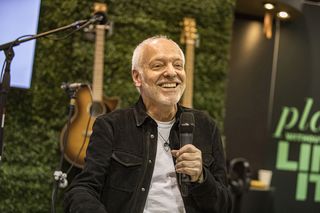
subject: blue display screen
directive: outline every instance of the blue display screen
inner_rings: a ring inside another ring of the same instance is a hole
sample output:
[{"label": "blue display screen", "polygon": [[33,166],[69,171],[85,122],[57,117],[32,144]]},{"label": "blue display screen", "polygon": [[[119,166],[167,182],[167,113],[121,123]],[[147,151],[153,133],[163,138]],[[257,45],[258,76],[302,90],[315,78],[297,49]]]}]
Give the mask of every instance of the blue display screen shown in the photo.
[{"label": "blue display screen", "polygon": [[[26,35],[33,35],[37,33],[38,24],[40,9],[41,0],[0,0],[0,45],[14,40],[21,36]],[[10,87],[23,88],[25,89],[30,88],[32,76],[36,40],[32,40],[23,43],[13,48],[15,55],[12,61],[10,74],[11,76]],[[1,68],[5,58],[4,51],[0,51],[0,64]]]}]

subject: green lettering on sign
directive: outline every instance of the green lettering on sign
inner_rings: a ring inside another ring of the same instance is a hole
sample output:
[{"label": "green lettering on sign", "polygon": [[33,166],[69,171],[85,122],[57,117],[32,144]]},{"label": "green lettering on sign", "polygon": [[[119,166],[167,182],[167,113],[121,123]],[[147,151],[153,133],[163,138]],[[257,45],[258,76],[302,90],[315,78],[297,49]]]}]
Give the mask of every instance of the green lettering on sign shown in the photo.
[{"label": "green lettering on sign", "polygon": [[[298,109],[294,107],[283,107],[283,108],[280,119],[278,123],[277,127],[274,133],[274,137],[278,138],[281,137],[282,131],[285,129],[289,129],[293,127],[296,123],[298,119],[299,115]],[[287,121],[289,114],[291,114],[291,118],[290,121]]]},{"label": "green lettering on sign", "polygon": [[290,161],[288,160],[289,154],[289,143],[286,141],[280,141],[278,144],[277,160],[276,164],[276,168],[280,170],[295,171],[298,169],[298,163],[294,161]]},{"label": "green lettering on sign", "polygon": [[316,183],[315,184],[315,190],[314,201],[316,202],[320,202],[320,175],[318,174],[310,174],[310,182]]},{"label": "green lettering on sign", "polygon": [[[320,110],[316,111],[312,109],[314,102],[313,98],[307,97],[305,103],[303,110],[301,113],[297,107],[292,107],[286,106],[282,107],[282,111],[274,132],[273,137],[279,139],[276,160],[276,169],[284,171],[297,172],[297,180],[295,198],[298,201],[306,201],[307,197],[312,197],[311,193],[314,192],[314,202],[320,203],[320,135],[317,133],[320,133]],[[299,147],[299,159],[293,159],[290,155],[290,148],[295,150],[297,144]],[[295,144],[294,147],[290,147],[290,144]],[[312,188],[311,192],[308,188]]]},{"label": "green lettering on sign", "polygon": [[311,168],[311,172],[318,173],[320,172],[320,146],[318,145],[314,145],[313,148],[312,163]]},{"label": "green lettering on sign", "polygon": [[313,104],[313,99],[311,98],[307,98],[304,110],[301,118],[299,124],[299,129],[302,130],[302,131],[307,129],[308,127],[308,125],[306,125],[306,122],[312,106]]},{"label": "green lettering on sign", "polygon": [[300,150],[299,171],[309,171],[309,165],[311,153],[311,145],[309,144],[301,144],[300,146]]},{"label": "green lettering on sign", "polygon": [[299,173],[298,176],[297,181],[296,196],[296,200],[301,201],[305,201],[307,196],[308,179],[308,174],[306,173]]},{"label": "green lettering on sign", "polygon": [[310,130],[315,133],[319,132],[320,130],[319,125],[317,125],[320,115],[320,111],[319,111],[315,113],[312,117],[310,121]]}]

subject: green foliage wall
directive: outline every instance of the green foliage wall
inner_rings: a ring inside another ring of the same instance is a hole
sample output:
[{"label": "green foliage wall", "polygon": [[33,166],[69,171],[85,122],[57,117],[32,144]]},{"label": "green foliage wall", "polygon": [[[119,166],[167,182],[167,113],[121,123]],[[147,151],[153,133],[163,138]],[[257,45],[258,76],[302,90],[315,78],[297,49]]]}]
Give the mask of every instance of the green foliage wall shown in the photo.
[{"label": "green foliage wall", "polygon": [[[37,40],[36,56],[31,90],[11,89],[8,99],[5,132],[5,154],[3,162],[0,167],[0,213],[49,212],[52,187],[52,175],[59,162],[59,134],[67,119],[68,97],[60,88],[61,82],[91,82],[93,61],[94,42],[86,40],[83,32],[78,32],[65,39],[59,40],[44,38]],[[178,43],[182,27],[180,23],[185,16],[190,16],[196,18],[198,31],[200,35],[200,46],[196,49],[194,107],[208,111],[222,125],[224,114],[224,100],[228,55],[233,17],[233,9],[235,0],[140,0],[110,0],[105,2],[109,5],[108,16],[114,23],[113,36],[106,38],[104,92],[108,96],[118,96],[121,100],[121,107],[125,107],[134,103],[138,95],[131,81],[130,70],[131,53],[136,45],[145,38],[159,34],[167,35]],[[40,21],[38,32],[42,32],[72,23],[76,20],[80,20],[89,17],[92,12],[93,1],[70,0],[66,1],[60,0],[54,1],[42,0]],[[58,202],[58,208],[62,204]]]}]

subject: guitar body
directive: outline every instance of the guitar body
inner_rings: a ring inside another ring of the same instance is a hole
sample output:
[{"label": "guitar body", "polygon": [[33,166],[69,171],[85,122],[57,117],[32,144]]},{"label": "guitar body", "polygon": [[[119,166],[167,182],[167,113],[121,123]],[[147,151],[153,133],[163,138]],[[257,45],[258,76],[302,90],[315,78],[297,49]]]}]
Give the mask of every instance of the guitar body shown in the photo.
[{"label": "guitar body", "polygon": [[[105,31],[109,28],[105,23],[101,23],[95,26],[95,35],[96,33],[93,73],[92,91],[90,86],[82,87],[78,90],[76,95],[75,112],[71,119],[69,133],[66,132],[67,128],[67,123],[62,131],[60,139],[61,150],[64,151],[64,156],[67,161],[77,167],[82,168],[84,164],[84,160],[87,148],[92,131],[93,124],[97,116],[104,114],[113,110],[117,107],[119,101],[118,98],[107,98],[103,96],[103,89],[104,57]],[[94,6],[95,13],[105,13],[107,9],[106,3],[95,3]]]},{"label": "guitar body", "polygon": [[[100,103],[92,101],[92,93],[90,87],[86,86],[87,87],[82,87],[78,90],[77,95],[75,106],[75,112],[71,120],[68,136],[66,131],[67,129],[67,123],[64,127],[61,133],[60,138],[60,148],[64,147],[64,156],[67,161],[72,164],[79,168],[83,167],[87,148],[92,131],[93,124],[97,116],[107,113],[115,109],[118,103],[118,99],[114,98],[104,98],[103,102]],[[67,136],[65,148],[63,144],[65,136],[66,138]]]}]

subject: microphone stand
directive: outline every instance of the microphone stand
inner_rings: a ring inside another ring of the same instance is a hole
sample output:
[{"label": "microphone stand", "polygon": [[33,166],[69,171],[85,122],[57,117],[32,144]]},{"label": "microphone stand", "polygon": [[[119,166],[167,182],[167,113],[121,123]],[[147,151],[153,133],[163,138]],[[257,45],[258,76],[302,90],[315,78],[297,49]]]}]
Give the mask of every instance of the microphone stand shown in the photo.
[{"label": "microphone stand", "polygon": [[0,85],[0,114],[1,118],[0,129],[0,166],[2,161],[3,145],[4,145],[3,140],[4,131],[5,115],[6,108],[5,108],[7,96],[10,88],[10,68],[12,60],[14,57],[14,52],[13,47],[17,46],[25,42],[43,37],[48,35],[67,30],[68,29],[75,28],[75,31],[82,29],[89,25],[99,21],[100,17],[95,16],[89,20],[83,20],[77,21],[71,24],[42,33],[30,36],[30,37],[22,39],[17,39],[13,41],[0,45],[0,51],[4,51],[5,55],[5,66],[4,73],[1,80]]},{"label": "microphone stand", "polygon": [[57,196],[58,188],[66,188],[68,184],[67,175],[67,173],[61,172],[62,168],[65,151],[64,151],[67,145],[72,115],[74,114],[75,110],[76,99],[76,95],[80,87],[67,87],[66,90],[70,99],[69,105],[69,109],[67,122],[66,133],[63,138],[63,143],[61,151],[60,162],[57,170],[55,171],[54,172],[53,177],[54,175],[54,180],[51,201],[51,213],[55,213],[56,212],[55,205]]}]

